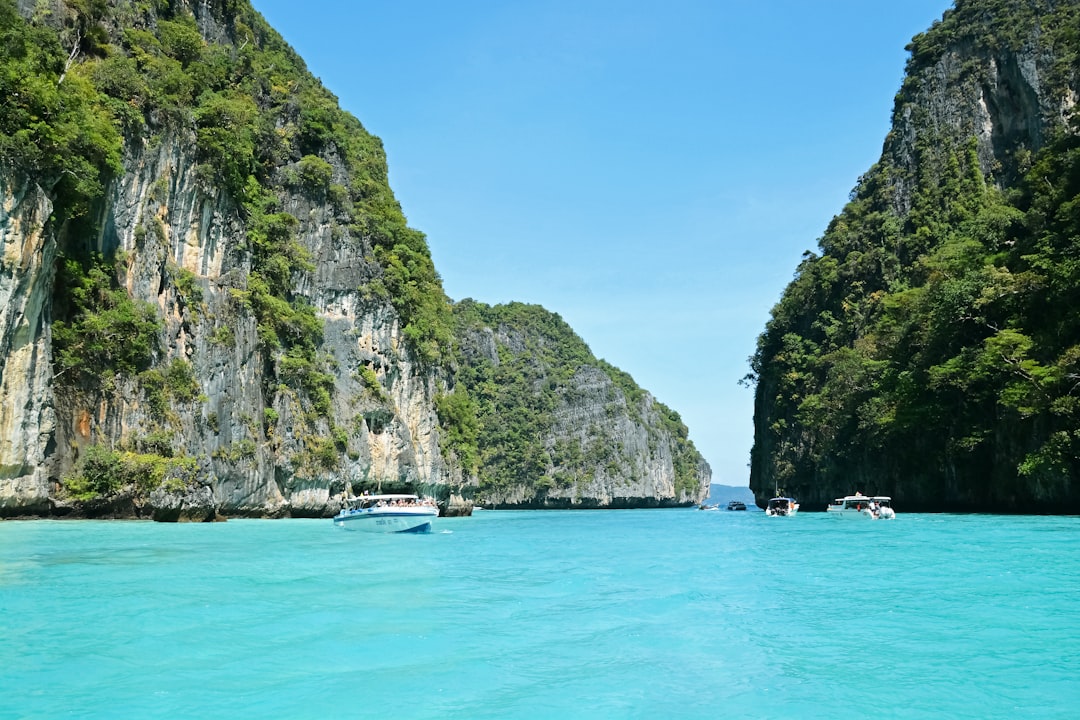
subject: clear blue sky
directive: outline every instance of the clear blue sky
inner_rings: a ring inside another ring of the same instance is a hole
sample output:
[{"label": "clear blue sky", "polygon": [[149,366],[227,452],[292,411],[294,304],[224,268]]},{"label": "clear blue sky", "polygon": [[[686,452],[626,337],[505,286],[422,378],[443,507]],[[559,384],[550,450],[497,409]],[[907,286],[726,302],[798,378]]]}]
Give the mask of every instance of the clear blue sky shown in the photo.
[{"label": "clear blue sky", "polygon": [[425,232],[448,296],[495,304],[514,300],[541,305],[565,318],[596,355],[619,367],[683,418],[696,445],[713,467],[713,482],[746,486],[752,435],[752,391],[738,385],[764,325],[805,250],[814,249],[829,220],[842,209],[858,178],[879,158],[912,37],[939,19],[952,0],[756,0],[750,3],[715,0],[584,0],[333,2],[254,0],[254,5],[305,59],[309,68],[387,148],[391,185],[412,227]]}]

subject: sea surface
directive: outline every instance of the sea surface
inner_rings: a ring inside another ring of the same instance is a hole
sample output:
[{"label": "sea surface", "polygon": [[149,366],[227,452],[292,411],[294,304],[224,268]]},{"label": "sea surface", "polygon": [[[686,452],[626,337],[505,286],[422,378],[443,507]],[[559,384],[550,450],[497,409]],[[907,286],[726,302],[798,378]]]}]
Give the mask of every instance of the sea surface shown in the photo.
[{"label": "sea surface", "polygon": [[471,518],[439,519],[432,534],[381,536],[343,530],[327,520],[233,520],[217,524],[73,521],[0,522],[0,718],[1080,718],[1080,518],[903,514],[894,522],[844,521],[817,512],[772,519],[759,512],[684,510],[478,512]]}]

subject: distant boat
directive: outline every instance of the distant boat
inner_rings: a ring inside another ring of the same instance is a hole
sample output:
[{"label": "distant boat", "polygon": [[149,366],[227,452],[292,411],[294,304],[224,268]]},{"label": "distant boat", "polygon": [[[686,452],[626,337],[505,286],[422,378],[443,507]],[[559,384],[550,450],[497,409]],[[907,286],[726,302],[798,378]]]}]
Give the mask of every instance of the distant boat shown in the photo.
[{"label": "distant boat", "polygon": [[719,504],[714,504],[710,505],[705,503],[698,505],[699,510],[711,511],[715,511],[719,509]]},{"label": "distant boat", "polygon": [[895,519],[896,514],[891,505],[891,498],[887,496],[866,496],[856,492],[856,495],[848,496],[834,500],[833,504],[827,505],[827,512],[837,517],[852,519],[866,519],[870,520],[883,519]]},{"label": "distant boat", "polygon": [[347,498],[346,505],[332,520],[336,526],[376,533],[419,533],[430,532],[432,520],[439,515],[437,506],[430,500],[421,500],[417,495],[393,494],[379,494]]},{"label": "distant boat", "polygon": [[767,516],[790,516],[796,514],[800,506],[793,498],[783,497],[778,496],[769,500],[765,511]]},{"label": "distant boat", "polygon": [[735,500],[731,500],[727,506],[727,510],[732,511],[743,511],[747,510],[747,506],[741,501]]}]

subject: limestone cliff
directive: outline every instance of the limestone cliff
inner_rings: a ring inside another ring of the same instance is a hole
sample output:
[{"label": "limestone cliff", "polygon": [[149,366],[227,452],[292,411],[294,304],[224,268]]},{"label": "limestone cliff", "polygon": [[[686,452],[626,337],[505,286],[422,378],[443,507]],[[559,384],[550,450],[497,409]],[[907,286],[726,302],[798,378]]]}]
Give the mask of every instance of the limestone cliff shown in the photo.
[{"label": "limestone cliff", "polygon": [[537,306],[515,303],[493,307],[467,300],[455,307],[460,351],[456,391],[477,407],[478,499],[494,507],[610,507],[686,505],[707,496],[712,471],[694,447],[679,416],[636,385],[628,375],[594,357],[584,342],[557,316]]},{"label": "limestone cliff", "polygon": [[[17,3],[0,0],[1,58],[23,85],[3,88],[12,100],[0,113],[0,240],[4,251],[0,275],[0,516],[40,514],[206,519],[220,515],[325,516],[337,510],[343,495],[367,489],[412,490],[437,497],[444,512],[467,511],[488,462],[463,463],[459,429],[476,424],[474,415],[440,412],[440,402],[457,394],[452,315],[421,233],[409,228],[387,184],[383,147],[305,69],[302,61],[246,2]],[[689,503],[704,496],[693,487],[675,487],[670,469],[677,438],[646,436],[617,416],[615,425],[634,449],[649,443],[654,464],[642,465],[636,453],[617,456],[586,487],[596,505]],[[499,487],[519,504],[528,504],[537,490],[524,477]],[[594,418],[573,432],[587,443],[597,429],[612,430],[611,418]],[[31,110],[54,120],[27,126]],[[649,416],[651,398],[634,411]]]},{"label": "limestone cliff", "polygon": [[1080,78],[1080,4],[1074,0],[958,0],[937,24],[912,40],[906,77],[898,94],[881,159],[860,178],[849,203],[827,228],[817,253],[807,253],[760,339],[752,365],[756,386],[751,485],[761,503],[779,487],[801,499],[803,510],[822,509],[831,498],[859,491],[897,496],[897,506],[913,510],[972,510],[1006,512],[1075,512],[1080,510],[1080,413],[1075,397],[1080,330],[1074,311],[1080,280],[1076,265],[1079,122],[1075,111]]},{"label": "limestone cliff", "polygon": [[51,203],[39,187],[25,179],[16,180],[12,173],[0,171],[0,243],[3,253],[0,275],[0,394],[4,401],[0,404],[0,508],[17,508],[36,513],[47,511],[49,491],[49,463],[54,445],[55,413],[51,395],[51,358],[48,338],[50,301],[56,245],[44,229],[52,210]]}]

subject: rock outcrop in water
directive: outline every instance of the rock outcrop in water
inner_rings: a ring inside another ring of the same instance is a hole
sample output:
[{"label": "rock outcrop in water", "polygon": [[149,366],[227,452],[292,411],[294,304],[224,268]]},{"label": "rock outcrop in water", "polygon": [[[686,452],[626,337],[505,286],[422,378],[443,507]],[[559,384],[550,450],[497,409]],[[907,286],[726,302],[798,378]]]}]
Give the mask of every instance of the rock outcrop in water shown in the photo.
[{"label": "rock outcrop in water", "polygon": [[958,0],[939,22],[915,40],[880,161],[859,180],[849,203],[820,239],[820,255],[808,252],[761,337],[752,363],[756,389],[751,485],[761,503],[778,486],[800,498],[803,509],[822,509],[830,499],[857,491],[893,495],[902,509],[1014,512],[1080,512],[1080,325],[1075,312],[1080,294],[1077,199],[1080,194],[1080,125],[1076,104],[1080,80],[1080,2],[1053,0]]},{"label": "rock outcrop in water", "polygon": [[[305,69],[302,61],[245,1],[52,3],[48,13],[31,4],[0,0],[1,61],[11,70],[0,116],[0,301],[0,516],[59,514],[203,520],[225,515],[325,516],[337,511],[344,493],[411,489],[438,498],[443,512],[467,512],[477,496],[516,505],[547,505],[555,495],[536,483],[563,466],[494,461],[491,438],[505,422],[497,410],[479,417],[455,379],[472,356],[456,353],[451,303],[444,295],[422,234],[409,228],[389,188],[383,147]],[[589,424],[569,430],[552,418],[551,448],[569,433],[585,444],[615,435],[628,438],[624,452],[573,465],[589,506],[694,503],[708,491],[709,469],[681,430],[657,431],[653,401],[630,381],[618,387],[599,379],[606,408],[634,398],[635,410],[609,417],[578,403]],[[688,480],[677,461],[695,467],[694,484]],[[591,369],[568,367],[558,371],[589,376]],[[484,482],[497,465],[498,484]],[[47,122],[28,124],[34,112]],[[582,504],[562,495],[559,504]]]}]

